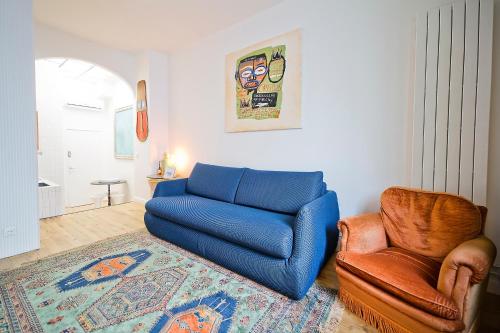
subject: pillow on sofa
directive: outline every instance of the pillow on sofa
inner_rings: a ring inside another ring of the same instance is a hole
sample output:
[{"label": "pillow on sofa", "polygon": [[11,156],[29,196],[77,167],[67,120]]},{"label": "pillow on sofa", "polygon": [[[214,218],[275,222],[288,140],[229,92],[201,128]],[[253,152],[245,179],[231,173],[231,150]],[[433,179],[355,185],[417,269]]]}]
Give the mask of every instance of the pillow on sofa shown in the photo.
[{"label": "pillow on sofa", "polygon": [[241,168],[226,167],[197,163],[193,169],[190,176],[187,181],[186,189],[188,193],[208,198],[227,202],[234,203],[235,195],[241,178],[245,169]]},{"label": "pillow on sofa", "polygon": [[263,171],[250,169],[246,169],[242,177],[236,194],[235,203],[274,211],[292,214],[296,214],[302,206],[314,200],[324,194],[325,190],[325,186],[323,182],[323,172],[296,172],[274,171]]}]

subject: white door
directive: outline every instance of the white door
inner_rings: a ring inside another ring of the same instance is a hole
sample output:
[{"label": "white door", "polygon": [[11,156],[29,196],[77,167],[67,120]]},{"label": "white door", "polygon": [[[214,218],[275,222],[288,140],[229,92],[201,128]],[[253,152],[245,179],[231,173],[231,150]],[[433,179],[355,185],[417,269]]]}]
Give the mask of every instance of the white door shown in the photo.
[{"label": "white door", "polygon": [[66,181],[65,180],[66,207],[73,207],[92,203],[91,195],[97,191],[103,192],[105,189],[89,184],[93,181],[99,179],[101,172],[100,140],[101,132],[92,130],[86,130],[66,129],[64,134],[65,150],[65,167],[66,171],[65,175]]}]

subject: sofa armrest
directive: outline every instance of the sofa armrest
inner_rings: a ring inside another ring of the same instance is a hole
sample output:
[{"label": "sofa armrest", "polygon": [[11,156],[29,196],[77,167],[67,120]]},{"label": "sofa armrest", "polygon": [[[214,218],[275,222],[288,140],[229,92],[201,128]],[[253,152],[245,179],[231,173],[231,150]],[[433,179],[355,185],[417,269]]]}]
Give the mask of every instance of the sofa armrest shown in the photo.
[{"label": "sofa armrest", "polygon": [[303,206],[298,213],[295,220],[293,231],[294,237],[293,244],[293,248],[291,260],[301,260],[305,259],[309,262],[317,262],[320,267],[325,258],[334,251],[338,238],[338,232],[336,227],[339,217],[339,211],[336,193],[329,190],[326,194]]},{"label": "sofa armrest", "polygon": [[345,218],[340,220],[338,226],[341,233],[341,251],[347,251],[359,253],[372,253],[387,248],[387,238],[380,214],[378,213],[371,213]]},{"label": "sofa armrest", "polygon": [[158,183],[155,189],[154,193],[153,198],[170,196],[186,194],[185,193],[187,181],[187,178],[175,179],[177,180],[166,181]]},{"label": "sofa armrest", "polygon": [[455,292],[454,289],[458,288],[457,282],[462,279],[457,279],[460,270],[463,266],[470,271],[468,284],[476,284],[481,282],[487,278],[489,271],[496,256],[496,248],[492,241],[482,235],[480,237],[467,241],[458,246],[445,257],[440,270],[437,289],[445,295],[451,298]]}]

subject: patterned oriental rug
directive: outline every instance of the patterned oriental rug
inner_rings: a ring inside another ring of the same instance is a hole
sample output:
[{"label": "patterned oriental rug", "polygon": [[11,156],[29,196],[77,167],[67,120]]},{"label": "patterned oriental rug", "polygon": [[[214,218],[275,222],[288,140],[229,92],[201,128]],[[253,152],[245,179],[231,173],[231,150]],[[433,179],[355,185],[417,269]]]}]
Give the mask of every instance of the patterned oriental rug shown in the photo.
[{"label": "patterned oriental rug", "polygon": [[113,238],[33,263],[11,271],[0,273],[0,332],[168,332],[191,333],[228,332],[333,332],[338,327],[344,308],[338,299],[336,290],[326,289],[314,284],[303,301],[295,301],[191,253],[151,235],[146,230]]}]

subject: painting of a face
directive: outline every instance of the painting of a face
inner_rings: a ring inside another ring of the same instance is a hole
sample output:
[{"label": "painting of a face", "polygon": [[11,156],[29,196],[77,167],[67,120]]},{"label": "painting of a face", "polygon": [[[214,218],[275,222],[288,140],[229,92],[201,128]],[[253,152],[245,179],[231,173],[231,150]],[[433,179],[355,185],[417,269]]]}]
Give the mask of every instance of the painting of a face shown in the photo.
[{"label": "painting of a face", "polygon": [[265,54],[259,54],[261,55],[252,56],[244,59],[239,62],[237,76],[240,83],[243,88],[249,91],[256,90],[264,79],[268,71],[267,62],[267,58]]},{"label": "painting of a face", "polygon": [[225,116],[226,126],[226,132],[239,132],[295,128],[301,128],[301,87],[302,83],[301,72],[301,30],[296,30],[235,51],[226,55],[225,69],[226,87],[226,112]]}]

